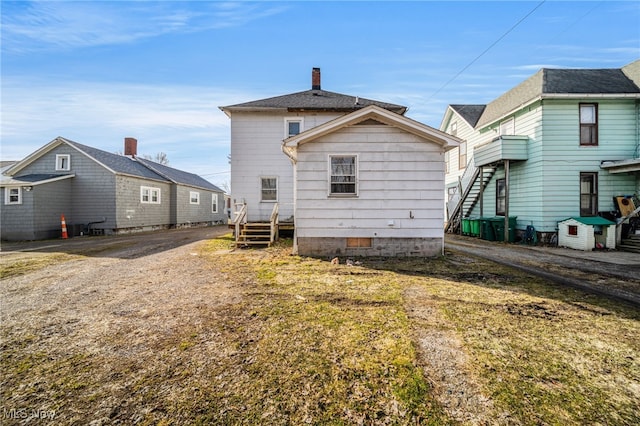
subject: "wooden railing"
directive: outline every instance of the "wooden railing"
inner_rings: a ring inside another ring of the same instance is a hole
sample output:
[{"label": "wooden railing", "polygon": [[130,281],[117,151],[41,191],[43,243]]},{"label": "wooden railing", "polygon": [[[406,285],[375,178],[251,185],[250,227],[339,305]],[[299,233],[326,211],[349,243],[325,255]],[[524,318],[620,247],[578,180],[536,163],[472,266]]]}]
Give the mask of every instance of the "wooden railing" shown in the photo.
[{"label": "wooden railing", "polygon": [[233,222],[235,227],[235,237],[236,243],[239,239],[241,234],[241,226],[247,223],[247,204],[243,202],[241,209],[235,212],[235,217]]},{"label": "wooden railing", "polygon": [[616,222],[616,246],[622,243],[622,224],[632,217],[634,217],[640,214],[640,207],[638,207],[632,212],[623,217],[617,219]]},{"label": "wooden railing", "polygon": [[279,207],[278,203],[275,203],[270,217],[270,241],[271,245],[278,237],[279,215]]}]

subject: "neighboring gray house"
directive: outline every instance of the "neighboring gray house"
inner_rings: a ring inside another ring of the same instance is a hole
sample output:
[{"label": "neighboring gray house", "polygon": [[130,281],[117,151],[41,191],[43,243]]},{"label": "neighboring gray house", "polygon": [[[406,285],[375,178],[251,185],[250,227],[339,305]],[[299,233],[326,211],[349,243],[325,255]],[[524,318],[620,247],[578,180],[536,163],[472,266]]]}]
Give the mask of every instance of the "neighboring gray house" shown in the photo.
[{"label": "neighboring gray house", "polygon": [[1,218],[0,235],[3,240],[29,240],[61,237],[61,215],[65,215],[69,236],[85,233],[102,235],[177,227],[226,223],[223,191],[199,176],[137,157],[137,141],[133,138],[125,138],[125,156],[114,154],[59,137],[4,171],[0,184]]}]

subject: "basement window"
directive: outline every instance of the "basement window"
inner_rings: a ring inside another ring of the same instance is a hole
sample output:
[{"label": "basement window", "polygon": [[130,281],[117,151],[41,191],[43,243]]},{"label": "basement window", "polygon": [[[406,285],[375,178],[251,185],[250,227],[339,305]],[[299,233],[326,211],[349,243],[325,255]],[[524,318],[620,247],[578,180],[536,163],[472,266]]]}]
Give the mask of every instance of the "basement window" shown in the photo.
[{"label": "basement window", "polygon": [[372,238],[365,238],[351,237],[346,239],[346,242],[347,248],[371,248],[372,246]]}]

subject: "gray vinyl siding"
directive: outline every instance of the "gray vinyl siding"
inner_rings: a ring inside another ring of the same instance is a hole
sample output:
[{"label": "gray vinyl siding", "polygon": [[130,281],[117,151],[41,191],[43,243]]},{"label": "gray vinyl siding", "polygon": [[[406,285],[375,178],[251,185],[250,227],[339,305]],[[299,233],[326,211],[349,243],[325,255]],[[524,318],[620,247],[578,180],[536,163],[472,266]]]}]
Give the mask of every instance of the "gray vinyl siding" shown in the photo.
[{"label": "gray vinyl siding", "polygon": [[[155,181],[140,178],[125,176],[116,176],[117,188],[116,193],[117,197],[116,203],[117,207],[117,228],[122,230],[130,228],[141,228],[167,226],[171,224],[171,183]],[[144,203],[141,200],[141,187],[160,188],[160,204]]]},{"label": "gray vinyl siding", "polygon": [[[1,194],[2,198],[1,221],[2,225],[1,238],[5,240],[30,240],[56,238],[61,237],[61,215],[65,213],[65,221],[70,224],[71,216],[69,208],[71,204],[71,178],[39,185],[33,185],[31,191],[22,190],[22,204],[5,205],[4,200],[6,188],[2,188]],[[72,227],[69,226],[69,233]]]},{"label": "gray vinyl siding", "polygon": [[2,240],[31,240],[35,239],[33,223],[33,208],[34,191],[28,192],[22,191],[22,204],[5,204],[5,193],[10,187],[1,187],[1,199],[2,207],[0,210],[1,228],[1,234],[0,236]]},{"label": "gray vinyl siding", "polygon": [[35,186],[31,192],[34,196],[33,203],[33,219],[34,239],[55,238],[61,236],[61,214],[65,214],[65,221],[68,225],[68,235],[72,237],[72,229],[73,217],[66,217],[73,213],[68,210],[72,199],[72,187],[74,178],[63,180]]},{"label": "gray vinyl siding", "polygon": [[[177,187],[177,198],[176,202],[177,210],[177,225],[189,224],[222,222],[226,220],[226,216],[224,212],[224,201],[222,194],[198,188],[179,185]],[[200,200],[199,204],[190,204],[190,193],[195,192],[199,193]],[[218,212],[213,214],[212,210],[212,197],[218,197]]]}]

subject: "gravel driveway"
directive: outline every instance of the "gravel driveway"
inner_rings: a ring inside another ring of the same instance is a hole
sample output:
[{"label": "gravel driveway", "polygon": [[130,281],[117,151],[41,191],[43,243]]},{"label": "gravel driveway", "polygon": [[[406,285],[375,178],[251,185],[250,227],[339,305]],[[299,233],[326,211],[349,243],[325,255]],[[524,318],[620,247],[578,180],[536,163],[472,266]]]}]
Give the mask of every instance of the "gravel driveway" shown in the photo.
[{"label": "gravel driveway", "polygon": [[[227,277],[213,265],[198,256],[197,247],[200,241],[227,233],[229,229],[221,227],[178,230],[129,236],[86,238],[32,243],[4,244],[0,262],[20,255],[66,251],[95,253],[89,256],[52,265],[24,275],[2,279],[1,284],[1,349],[5,365],[17,362],[24,371],[2,377],[0,384],[3,390],[2,424],[9,424],[33,413],[37,415],[55,414],[57,420],[63,423],[101,424],[119,419],[133,421],[125,407],[135,405],[135,401],[127,402],[127,383],[134,384],[136,372],[151,368],[162,368],[167,360],[159,360],[158,355],[170,340],[178,347],[189,345],[189,337],[198,333],[202,339],[207,330],[198,330],[198,325],[215,314],[220,307],[237,302],[242,295],[233,289]],[[50,406],[56,392],[80,392],[87,381],[100,381],[104,383],[101,391],[94,395],[98,400],[92,413],[83,412],[80,406]],[[131,380],[117,380],[121,389],[112,389],[113,375],[121,376],[131,375]],[[101,377],[84,378],[83,373],[90,372]],[[93,360],[100,360],[102,365],[93,365]]]}]

